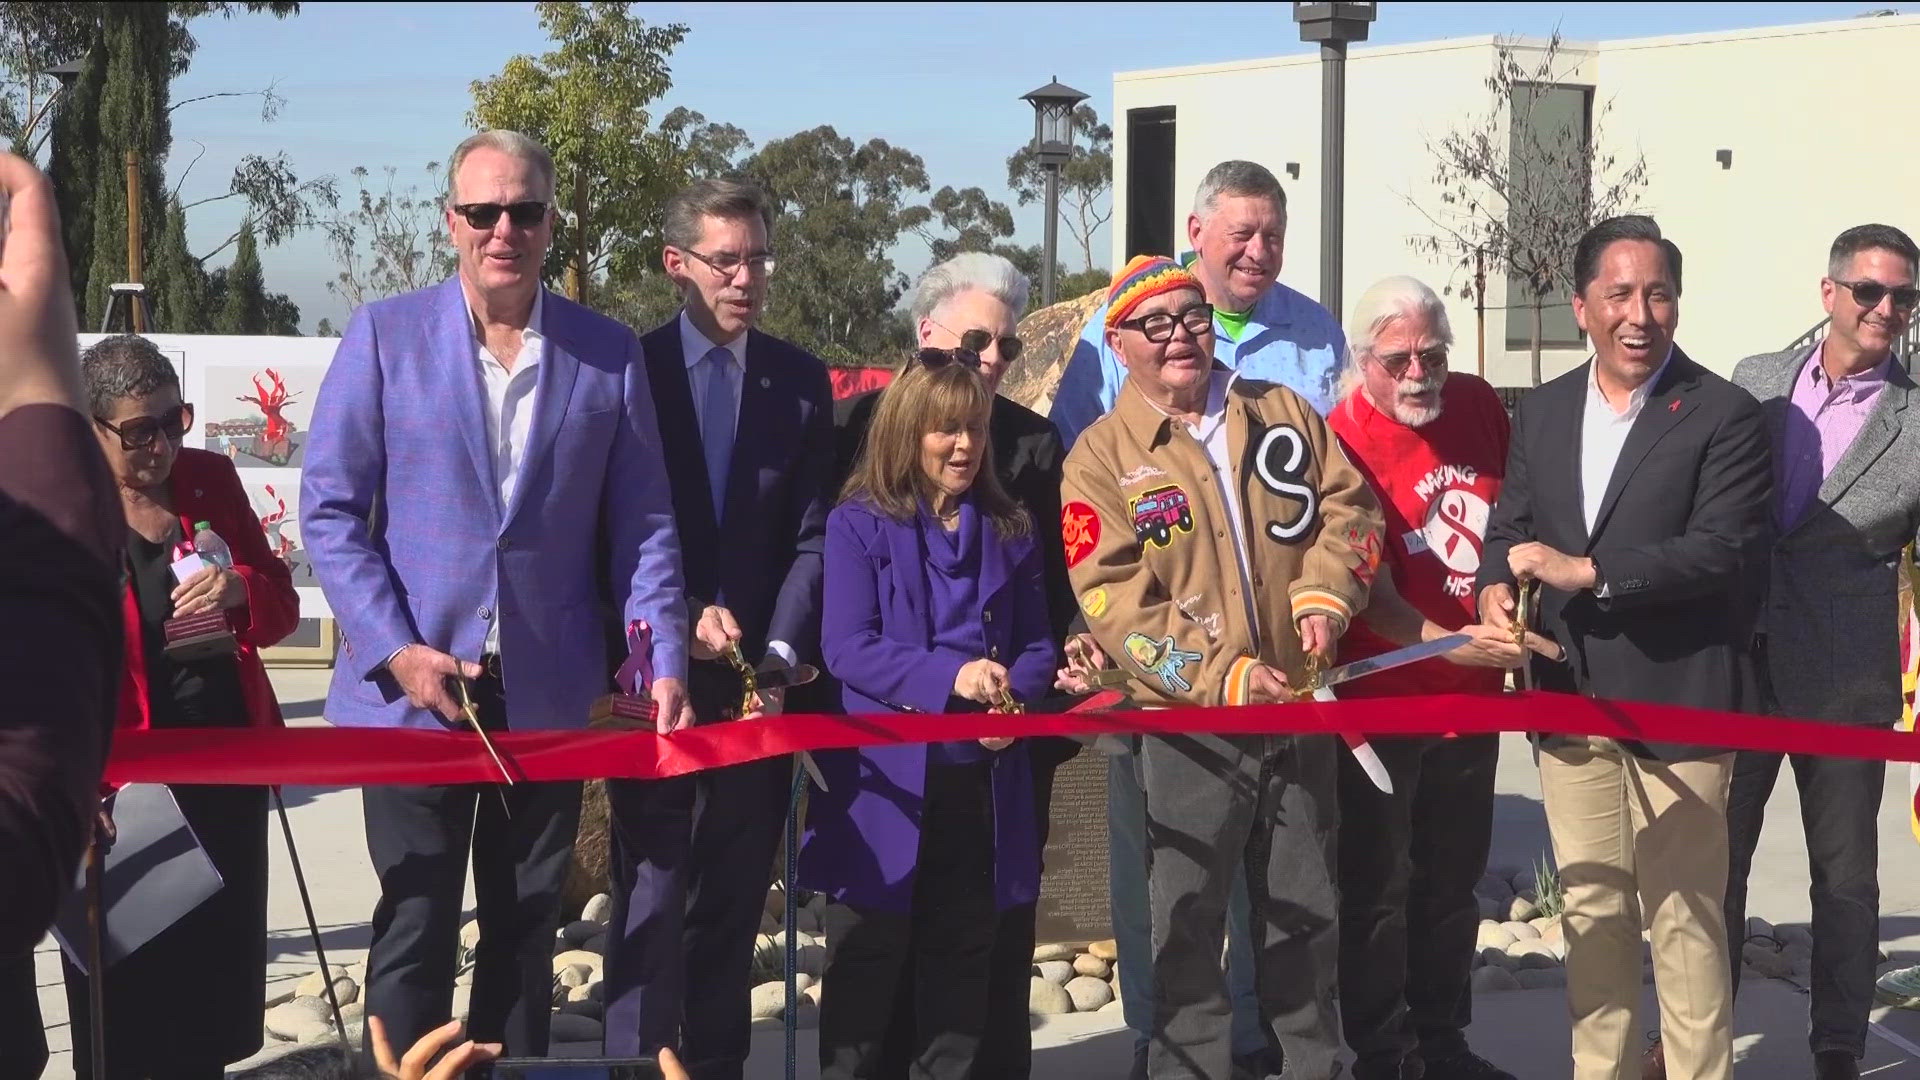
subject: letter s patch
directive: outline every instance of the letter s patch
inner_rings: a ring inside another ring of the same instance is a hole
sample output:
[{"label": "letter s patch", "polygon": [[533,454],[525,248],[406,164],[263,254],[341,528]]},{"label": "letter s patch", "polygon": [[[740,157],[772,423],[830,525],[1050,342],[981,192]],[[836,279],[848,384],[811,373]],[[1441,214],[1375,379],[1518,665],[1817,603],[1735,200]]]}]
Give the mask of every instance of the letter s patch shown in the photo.
[{"label": "letter s patch", "polygon": [[1287,522],[1269,520],[1265,527],[1266,534],[1277,542],[1290,543],[1303,537],[1315,524],[1318,506],[1317,490],[1305,480],[1310,457],[1305,437],[1292,426],[1278,425],[1265,430],[1257,442],[1253,455],[1254,472],[1264,487],[1274,495],[1300,501],[1302,505],[1297,515]]}]

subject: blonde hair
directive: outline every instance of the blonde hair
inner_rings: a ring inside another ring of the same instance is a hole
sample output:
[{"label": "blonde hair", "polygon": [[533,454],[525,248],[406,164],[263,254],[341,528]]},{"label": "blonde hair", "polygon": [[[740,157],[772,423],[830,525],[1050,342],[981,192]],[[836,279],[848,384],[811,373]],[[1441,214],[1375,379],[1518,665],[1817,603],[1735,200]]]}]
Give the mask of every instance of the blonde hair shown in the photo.
[{"label": "blonde hair", "polygon": [[[927,433],[948,429],[959,421],[976,420],[985,427],[991,415],[993,395],[977,371],[956,361],[933,367],[909,358],[879,397],[857,458],[840,499],[863,501],[891,520],[908,521],[916,517],[922,505],[931,504],[937,491],[921,464],[922,440]],[[1033,526],[1027,514],[1003,491],[994,468],[990,433],[984,436],[976,452],[980,465],[970,489],[978,509],[1001,538],[1029,535]]]}]

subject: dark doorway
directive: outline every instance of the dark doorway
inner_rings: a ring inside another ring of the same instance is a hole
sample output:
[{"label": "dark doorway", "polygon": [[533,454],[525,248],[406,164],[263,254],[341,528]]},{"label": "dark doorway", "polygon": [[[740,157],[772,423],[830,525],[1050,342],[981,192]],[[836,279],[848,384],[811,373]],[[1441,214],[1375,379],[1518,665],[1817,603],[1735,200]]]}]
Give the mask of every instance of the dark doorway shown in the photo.
[{"label": "dark doorway", "polygon": [[1174,179],[1175,161],[1175,107],[1167,106],[1127,110],[1128,132],[1126,174],[1128,182],[1126,252],[1127,259],[1143,253],[1177,257]]}]

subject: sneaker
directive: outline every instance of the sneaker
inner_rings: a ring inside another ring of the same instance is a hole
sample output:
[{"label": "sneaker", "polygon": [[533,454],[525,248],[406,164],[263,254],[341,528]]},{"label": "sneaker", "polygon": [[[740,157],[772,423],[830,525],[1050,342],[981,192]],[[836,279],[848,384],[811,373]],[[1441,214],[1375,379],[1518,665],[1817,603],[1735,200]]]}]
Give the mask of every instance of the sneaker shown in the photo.
[{"label": "sneaker", "polygon": [[1902,1009],[1920,1009],[1920,965],[1889,971],[1876,981],[1875,998],[1881,1004]]},{"label": "sneaker", "polygon": [[1424,1065],[1423,1080],[1518,1080],[1514,1075],[1498,1067],[1471,1051],[1466,1051],[1445,1059],[1425,1060]]}]

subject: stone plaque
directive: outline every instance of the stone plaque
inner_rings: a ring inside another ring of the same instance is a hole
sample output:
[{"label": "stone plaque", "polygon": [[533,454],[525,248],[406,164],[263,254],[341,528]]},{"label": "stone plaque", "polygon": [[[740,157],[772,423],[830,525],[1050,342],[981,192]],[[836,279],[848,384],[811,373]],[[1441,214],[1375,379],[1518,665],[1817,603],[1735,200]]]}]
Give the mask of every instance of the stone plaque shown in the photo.
[{"label": "stone plaque", "polygon": [[1052,795],[1049,838],[1043,854],[1043,877],[1037,911],[1036,939],[1038,943],[1080,943],[1111,938],[1110,915],[1107,782],[1109,756],[1090,746],[1056,770]]}]

